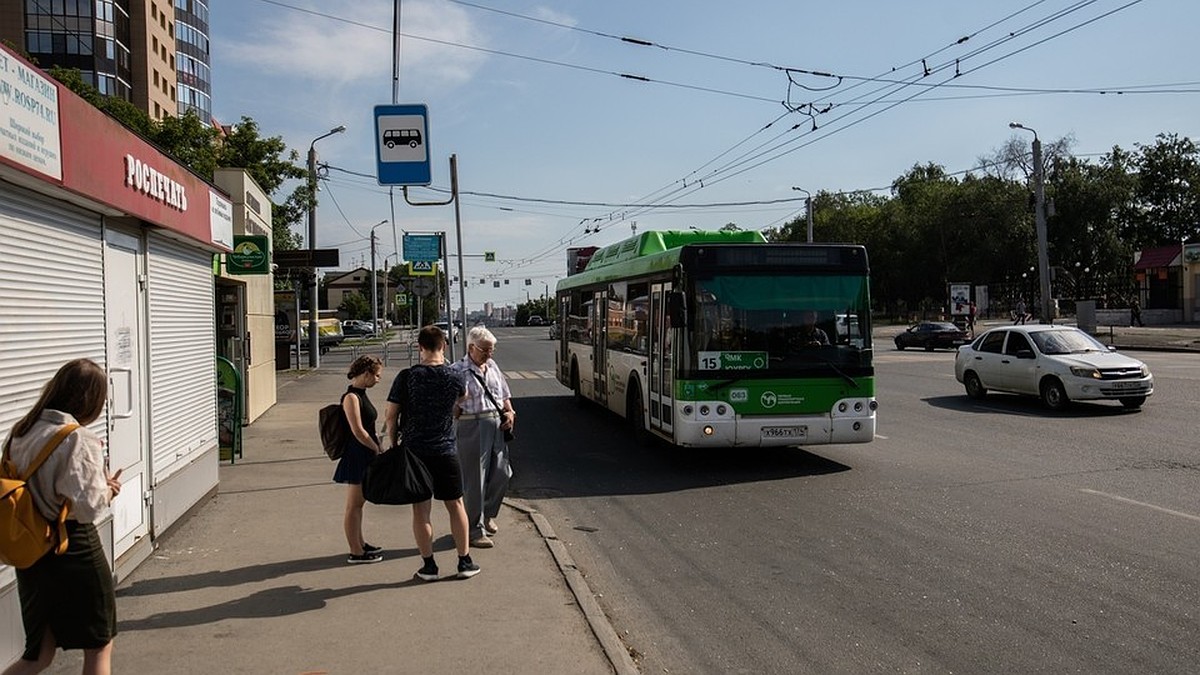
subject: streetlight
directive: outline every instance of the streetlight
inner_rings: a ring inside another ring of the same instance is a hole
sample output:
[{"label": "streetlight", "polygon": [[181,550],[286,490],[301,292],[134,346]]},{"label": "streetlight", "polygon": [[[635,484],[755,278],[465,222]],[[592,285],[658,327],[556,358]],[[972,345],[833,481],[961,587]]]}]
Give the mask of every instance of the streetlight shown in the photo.
[{"label": "streetlight", "polygon": [[372,322],[373,331],[378,335],[379,329],[378,302],[377,291],[378,281],[375,260],[376,262],[375,229],[378,227],[387,224],[389,221],[386,218],[370,228],[370,234],[371,275],[371,297],[373,324]]},{"label": "streetlight", "polygon": [[811,193],[803,188],[797,187],[791,187],[795,191],[800,191],[806,194],[807,229],[807,242],[811,244],[814,240],[813,225],[813,206]]},{"label": "streetlight", "polygon": [[[314,139],[310,144],[307,157],[308,178],[310,193],[310,199],[308,213],[308,241],[310,253],[310,262],[315,262],[316,238],[316,222],[317,184],[315,143],[322,139],[346,130],[345,125],[339,125],[328,132]],[[311,270],[312,276],[309,289],[309,322],[308,326],[309,340],[309,368],[319,368],[319,340],[317,323],[318,315],[318,286],[315,263]]]},{"label": "streetlight", "polygon": [[1039,284],[1041,296],[1040,305],[1043,322],[1053,324],[1051,304],[1047,233],[1044,204],[1044,184],[1041,142],[1035,130],[1016,122],[1010,122],[1008,127],[1033,132],[1034,138],[1032,145],[1035,198],[1035,218],[1037,245]]}]

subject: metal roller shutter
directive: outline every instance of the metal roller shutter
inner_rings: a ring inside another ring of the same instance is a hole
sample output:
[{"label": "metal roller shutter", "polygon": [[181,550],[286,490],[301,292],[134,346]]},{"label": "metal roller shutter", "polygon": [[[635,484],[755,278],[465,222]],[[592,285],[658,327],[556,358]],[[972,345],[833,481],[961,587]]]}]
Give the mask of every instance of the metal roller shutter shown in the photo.
[{"label": "metal roller shutter", "polygon": [[[0,300],[0,434],[6,435],[9,428],[35,403],[43,385],[64,362],[76,358],[89,358],[105,366],[105,313],[100,216],[52,200],[4,182],[0,184]],[[103,436],[103,418],[94,429]]]},{"label": "metal roller shutter", "polygon": [[211,254],[152,232],[148,240],[148,291],[150,338],[149,343],[151,404],[150,419],[153,483],[157,484],[186,464],[191,457],[217,445],[215,364],[214,299]]}]

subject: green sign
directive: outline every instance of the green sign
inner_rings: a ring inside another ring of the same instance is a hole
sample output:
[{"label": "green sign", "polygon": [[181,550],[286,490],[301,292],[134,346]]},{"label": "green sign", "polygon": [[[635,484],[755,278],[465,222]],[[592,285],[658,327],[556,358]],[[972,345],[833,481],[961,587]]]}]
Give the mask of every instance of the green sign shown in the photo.
[{"label": "green sign", "polygon": [[757,370],[766,368],[768,364],[768,353],[753,351],[703,351],[698,353],[700,370]]},{"label": "green sign", "polygon": [[269,274],[271,260],[268,237],[260,235],[235,235],[233,250],[226,255],[226,268],[228,273],[232,275],[246,275]]}]

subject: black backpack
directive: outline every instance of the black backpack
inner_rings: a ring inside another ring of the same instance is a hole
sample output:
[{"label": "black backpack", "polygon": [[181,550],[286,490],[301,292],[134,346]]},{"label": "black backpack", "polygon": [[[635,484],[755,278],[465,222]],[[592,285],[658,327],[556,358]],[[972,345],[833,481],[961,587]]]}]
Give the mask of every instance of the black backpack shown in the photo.
[{"label": "black backpack", "polygon": [[319,433],[324,450],[331,461],[340,459],[352,434],[340,400],[338,404],[332,404],[322,407],[319,411]]}]

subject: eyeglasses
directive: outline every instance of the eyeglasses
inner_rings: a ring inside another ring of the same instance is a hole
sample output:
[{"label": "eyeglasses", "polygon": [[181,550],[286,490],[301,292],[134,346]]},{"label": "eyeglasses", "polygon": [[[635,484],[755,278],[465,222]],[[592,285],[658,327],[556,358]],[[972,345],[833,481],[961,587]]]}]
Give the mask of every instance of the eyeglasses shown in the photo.
[{"label": "eyeglasses", "polygon": [[470,346],[481,352],[486,354],[490,354],[494,353],[496,349],[494,345],[490,347],[484,348],[474,344],[471,344]]}]

